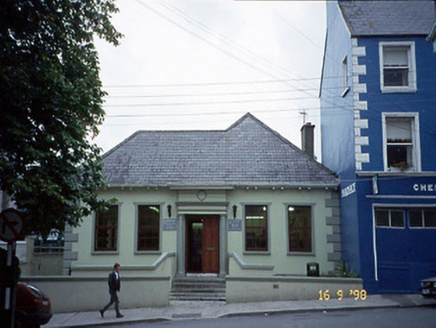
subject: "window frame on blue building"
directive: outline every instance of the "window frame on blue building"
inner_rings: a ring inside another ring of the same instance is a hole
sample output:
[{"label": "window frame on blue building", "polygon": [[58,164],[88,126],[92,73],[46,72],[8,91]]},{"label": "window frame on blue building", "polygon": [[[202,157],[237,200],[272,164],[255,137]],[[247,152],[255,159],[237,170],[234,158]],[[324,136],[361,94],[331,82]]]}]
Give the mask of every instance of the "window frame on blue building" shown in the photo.
[{"label": "window frame on blue building", "polygon": [[[419,131],[419,113],[413,112],[406,112],[402,113],[394,112],[383,112],[382,116],[383,144],[383,153],[384,171],[389,172],[421,172],[421,159]],[[411,142],[403,143],[393,143],[388,141],[388,122],[391,118],[392,120],[399,119],[410,120],[410,126]],[[412,148],[411,152],[411,163],[406,162],[404,166],[399,165],[393,166],[389,166],[389,147],[394,147],[395,145],[400,146],[407,146]]]},{"label": "window frame on blue building", "polygon": [[[380,228],[405,229],[406,226],[405,211],[404,209],[393,208],[375,207],[374,212],[374,220],[376,228]],[[401,220],[402,222],[399,226],[398,221],[396,222],[394,221],[398,220],[398,217],[394,217],[394,214],[401,214]],[[386,215],[387,213],[387,217],[381,218],[385,220],[383,221],[382,221],[379,215],[381,212],[385,212]]]},{"label": "window frame on blue building", "polygon": [[[415,55],[415,43],[412,41],[400,41],[390,42],[384,41],[379,43],[379,53],[380,75],[380,85],[382,93],[407,93],[416,92],[417,90],[416,62]],[[386,65],[386,49],[392,49],[405,50],[407,55],[407,65]],[[395,70],[407,70],[407,85],[386,85],[385,71],[386,72]]]},{"label": "window frame on blue building", "polygon": [[[435,221],[436,213],[436,209],[433,207],[410,209],[408,213],[409,221],[409,228],[414,229],[436,229],[436,219]],[[415,216],[414,218],[414,214],[418,214],[419,217]]]}]

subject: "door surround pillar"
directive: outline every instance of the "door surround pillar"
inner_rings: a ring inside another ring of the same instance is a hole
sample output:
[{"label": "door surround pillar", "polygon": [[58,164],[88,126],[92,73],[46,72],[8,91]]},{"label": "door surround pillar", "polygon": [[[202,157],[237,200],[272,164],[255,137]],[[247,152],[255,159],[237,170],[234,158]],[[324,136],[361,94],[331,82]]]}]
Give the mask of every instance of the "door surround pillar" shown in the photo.
[{"label": "door surround pillar", "polygon": [[185,277],[186,275],[186,215],[219,215],[219,277],[225,277],[228,272],[227,264],[228,260],[227,241],[227,212],[228,202],[176,202],[178,215],[177,224],[177,247],[176,251],[177,255],[177,270],[176,277]]},{"label": "door surround pillar", "polygon": [[225,277],[227,274],[227,228],[226,230],[227,224],[227,215],[223,214],[220,215],[219,234],[219,263],[220,267],[219,274],[220,277]]},{"label": "door surround pillar", "polygon": [[184,277],[186,273],[185,270],[185,250],[186,240],[185,225],[186,217],[183,213],[178,215],[177,234],[177,274],[175,274],[179,277]]}]

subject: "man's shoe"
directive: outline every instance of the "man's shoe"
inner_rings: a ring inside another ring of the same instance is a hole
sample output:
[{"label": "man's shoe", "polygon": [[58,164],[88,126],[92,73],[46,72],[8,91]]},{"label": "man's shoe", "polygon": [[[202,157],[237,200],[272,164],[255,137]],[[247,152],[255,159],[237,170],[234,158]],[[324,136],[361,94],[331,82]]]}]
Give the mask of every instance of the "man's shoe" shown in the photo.
[{"label": "man's shoe", "polygon": [[119,314],[115,317],[119,318],[123,318],[124,316],[121,314]]},{"label": "man's shoe", "polygon": [[104,311],[103,310],[99,310],[100,313],[102,318],[104,318]]}]

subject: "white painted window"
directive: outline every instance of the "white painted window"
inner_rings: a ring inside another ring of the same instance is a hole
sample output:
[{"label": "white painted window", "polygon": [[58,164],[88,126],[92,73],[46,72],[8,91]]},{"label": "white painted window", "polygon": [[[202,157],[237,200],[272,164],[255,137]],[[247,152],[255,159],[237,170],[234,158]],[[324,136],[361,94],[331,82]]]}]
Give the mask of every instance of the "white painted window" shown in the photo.
[{"label": "white painted window", "polygon": [[416,83],[416,75],[415,52],[414,42],[381,42],[379,46],[381,86],[382,92],[390,93],[401,92],[415,92],[417,88]]},{"label": "white painted window", "polygon": [[405,226],[405,217],[404,212],[403,210],[389,209],[375,209],[375,222],[377,227],[390,228],[404,228]]},{"label": "white painted window", "polygon": [[420,171],[420,154],[419,150],[418,117],[418,113],[383,113],[384,145],[384,159],[385,171],[397,172],[406,171]]},{"label": "white painted window", "polygon": [[409,211],[409,226],[412,228],[436,228],[436,209],[434,208],[429,208],[425,209],[414,209]]}]

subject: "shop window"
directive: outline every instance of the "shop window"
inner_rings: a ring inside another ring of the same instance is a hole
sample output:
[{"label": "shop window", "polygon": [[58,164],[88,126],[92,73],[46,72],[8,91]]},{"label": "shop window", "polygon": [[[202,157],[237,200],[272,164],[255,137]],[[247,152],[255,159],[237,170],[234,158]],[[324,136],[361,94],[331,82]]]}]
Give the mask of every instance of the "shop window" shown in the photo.
[{"label": "shop window", "polygon": [[118,205],[111,205],[107,211],[96,212],[95,223],[94,250],[97,251],[117,251],[118,235],[118,217],[119,209]]},{"label": "shop window", "polygon": [[253,252],[259,251],[262,252],[268,251],[268,205],[245,205],[245,250],[248,252],[254,251]]},{"label": "shop window", "polygon": [[289,252],[301,252],[308,253],[312,252],[312,208],[309,206],[288,206],[288,218],[289,248]]},{"label": "shop window", "polygon": [[160,247],[160,214],[161,212],[160,205],[137,205],[137,251],[158,251]]}]

